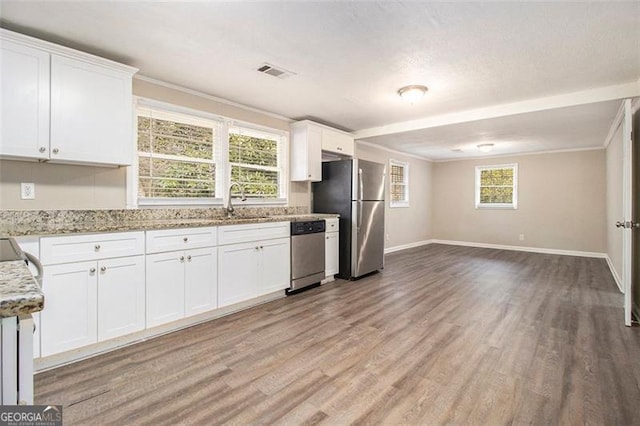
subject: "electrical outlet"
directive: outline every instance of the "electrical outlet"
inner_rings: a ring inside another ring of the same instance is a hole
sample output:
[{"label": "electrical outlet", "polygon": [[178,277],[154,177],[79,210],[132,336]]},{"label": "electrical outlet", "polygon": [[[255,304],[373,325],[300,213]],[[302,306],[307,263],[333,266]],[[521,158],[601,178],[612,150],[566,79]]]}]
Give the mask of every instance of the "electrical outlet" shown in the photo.
[{"label": "electrical outlet", "polygon": [[26,200],[30,200],[35,199],[35,184],[33,183],[21,183],[21,199]]},{"label": "electrical outlet", "polygon": [[520,241],[524,241],[525,239],[525,235],[523,234],[519,234],[519,239]]}]

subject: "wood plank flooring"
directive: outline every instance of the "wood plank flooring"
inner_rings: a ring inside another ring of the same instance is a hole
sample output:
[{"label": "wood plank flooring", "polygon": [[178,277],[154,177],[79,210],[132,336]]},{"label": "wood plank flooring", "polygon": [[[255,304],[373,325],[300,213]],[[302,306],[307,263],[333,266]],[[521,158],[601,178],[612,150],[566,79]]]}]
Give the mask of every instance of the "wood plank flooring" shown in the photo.
[{"label": "wood plank flooring", "polygon": [[623,326],[622,299],[604,260],[441,245],[432,245],[387,255],[385,271],[355,282],[341,281],[267,304],[36,376],[36,404],[63,404],[65,424],[374,424],[616,424],[627,425],[640,424],[640,329]]}]

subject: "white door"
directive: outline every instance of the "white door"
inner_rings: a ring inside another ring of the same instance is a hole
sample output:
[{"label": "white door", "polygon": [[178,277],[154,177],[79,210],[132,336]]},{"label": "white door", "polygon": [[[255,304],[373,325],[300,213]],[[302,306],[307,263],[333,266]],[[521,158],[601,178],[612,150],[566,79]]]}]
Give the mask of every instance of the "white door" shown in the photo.
[{"label": "white door", "polygon": [[633,185],[632,181],[633,175],[633,156],[634,156],[631,136],[631,101],[628,99],[623,102],[623,118],[621,123],[622,129],[623,165],[623,192],[622,196],[623,212],[623,218],[615,225],[621,228],[623,233],[622,268],[622,278],[624,294],[624,309],[625,325],[631,326],[632,322],[632,289],[633,257],[632,244],[633,240],[632,235],[634,229],[633,208]]},{"label": "white door", "polygon": [[132,109],[131,76],[105,67],[69,58],[51,55],[51,159],[127,165],[132,163]]},{"label": "white door", "polygon": [[325,250],[325,276],[329,277],[333,276],[339,272],[339,261],[338,257],[339,253],[339,232],[332,232],[330,233],[326,233]]},{"label": "white door", "polygon": [[102,341],[138,331],[145,328],[145,282],[144,255],[103,260],[98,262],[98,340]]},{"label": "white door", "polygon": [[291,275],[290,270],[290,238],[281,238],[279,239],[267,240],[260,243],[260,283],[259,294],[261,295],[288,288],[290,284]]},{"label": "white door", "polygon": [[42,356],[47,356],[95,343],[97,339],[97,265],[95,261],[45,266],[43,278],[43,291],[45,295],[45,307],[41,314],[41,348]]},{"label": "white door", "polygon": [[259,289],[259,282],[260,276],[258,267],[259,263],[259,243],[246,243],[236,244],[218,247],[218,267],[219,271],[218,290],[218,306],[222,307],[247,300],[257,296]]},{"label": "white door", "polygon": [[184,265],[185,260],[184,251],[153,254],[146,256],[146,322],[148,328],[180,319],[184,317]]},{"label": "white door", "polygon": [[4,40],[1,42],[0,55],[1,100],[0,111],[0,154],[10,156],[44,159],[49,158],[49,65],[50,55],[43,51],[27,47]]},{"label": "white door", "polygon": [[193,315],[215,309],[217,306],[217,250],[214,246],[209,248],[197,249],[186,251],[185,284],[185,316]]}]

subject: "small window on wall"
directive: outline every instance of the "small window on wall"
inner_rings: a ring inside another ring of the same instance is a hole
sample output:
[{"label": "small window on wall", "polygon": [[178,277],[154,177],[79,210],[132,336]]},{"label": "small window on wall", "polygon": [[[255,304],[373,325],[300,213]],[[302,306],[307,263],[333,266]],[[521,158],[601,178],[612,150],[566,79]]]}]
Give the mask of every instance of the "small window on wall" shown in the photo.
[{"label": "small window on wall", "polygon": [[409,207],[409,163],[401,162],[394,160],[390,160],[390,208],[401,207]]},{"label": "small window on wall", "polygon": [[518,168],[517,164],[505,164],[507,165],[484,166],[476,166],[475,181],[475,202],[476,208],[494,208],[517,209],[517,205],[518,193],[517,189],[518,177]]}]

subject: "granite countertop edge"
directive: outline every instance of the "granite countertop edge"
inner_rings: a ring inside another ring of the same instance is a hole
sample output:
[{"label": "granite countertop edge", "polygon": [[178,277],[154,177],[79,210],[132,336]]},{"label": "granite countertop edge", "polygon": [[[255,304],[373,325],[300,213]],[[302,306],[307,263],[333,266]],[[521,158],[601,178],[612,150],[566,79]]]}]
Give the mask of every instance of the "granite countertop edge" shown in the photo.
[{"label": "granite countertop edge", "polygon": [[339,218],[338,214],[309,213],[311,214],[278,215],[255,217],[211,218],[190,218],[156,219],[119,222],[114,221],[61,223],[46,223],[39,226],[18,225],[2,231],[1,235],[12,237],[29,236],[53,236],[57,235],[112,232],[139,231],[199,227],[265,223],[287,221]]},{"label": "granite countertop edge", "polygon": [[39,285],[32,275],[26,264],[23,260],[10,261],[0,262],[0,317],[5,318],[19,316],[41,311],[44,306],[44,295]]}]

